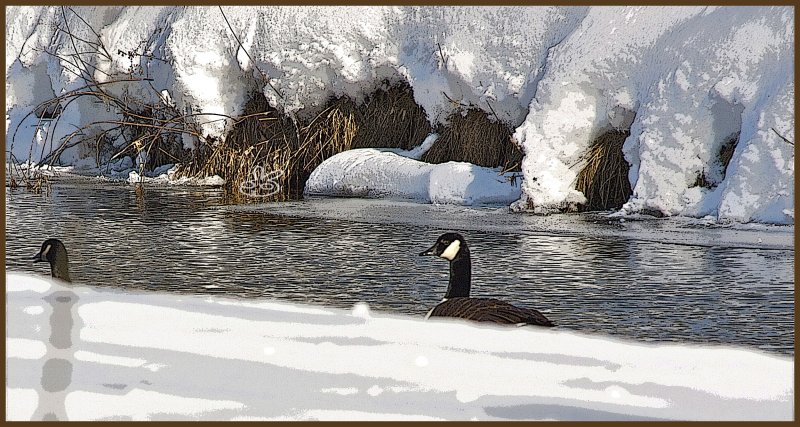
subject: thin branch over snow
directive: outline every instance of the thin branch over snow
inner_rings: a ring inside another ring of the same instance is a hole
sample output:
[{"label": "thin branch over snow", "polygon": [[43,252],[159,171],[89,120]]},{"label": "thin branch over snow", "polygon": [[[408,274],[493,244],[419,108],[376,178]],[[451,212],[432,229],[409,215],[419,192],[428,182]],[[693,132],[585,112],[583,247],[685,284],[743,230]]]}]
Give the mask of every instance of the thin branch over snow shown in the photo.
[{"label": "thin branch over snow", "polygon": [[780,134],[774,127],[771,127],[771,131],[772,129],[774,133],[784,141],[789,144],[793,146],[794,144],[793,142],[789,140],[785,137]]}]

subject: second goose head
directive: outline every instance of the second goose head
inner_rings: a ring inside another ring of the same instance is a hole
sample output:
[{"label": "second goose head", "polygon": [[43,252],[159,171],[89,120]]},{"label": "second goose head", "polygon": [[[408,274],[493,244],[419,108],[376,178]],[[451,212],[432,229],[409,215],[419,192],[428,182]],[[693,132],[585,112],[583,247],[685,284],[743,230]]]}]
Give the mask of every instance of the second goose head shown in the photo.
[{"label": "second goose head", "polygon": [[459,297],[469,297],[471,282],[471,266],[470,253],[466,241],[462,235],[450,232],[441,235],[433,246],[425,251],[421,252],[419,256],[437,256],[446,260],[450,263],[450,279],[445,299]]},{"label": "second goose head", "polygon": [[51,269],[51,276],[55,278],[69,282],[71,282],[68,265],[69,263],[66,249],[63,243],[57,239],[49,239],[44,241],[39,252],[33,257],[33,262],[49,262]]}]

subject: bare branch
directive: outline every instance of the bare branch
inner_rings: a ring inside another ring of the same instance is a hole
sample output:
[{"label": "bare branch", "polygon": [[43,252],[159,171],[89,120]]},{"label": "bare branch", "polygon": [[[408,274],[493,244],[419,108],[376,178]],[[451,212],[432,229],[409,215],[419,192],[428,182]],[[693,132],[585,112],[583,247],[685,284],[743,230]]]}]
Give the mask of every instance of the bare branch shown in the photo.
[{"label": "bare branch", "polygon": [[79,14],[72,9],[72,7],[68,7],[70,11],[88,27],[97,38],[99,42],[97,43],[98,47],[103,50],[104,55],[107,59],[111,60],[112,58],[109,52],[105,48],[101,41],[101,36],[94,30],[92,26],[87,23]]},{"label": "bare branch", "polygon": [[793,146],[794,144],[793,142],[789,140],[785,137],[780,134],[774,127],[771,127],[774,133],[784,141],[789,144]]},{"label": "bare branch", "polygon": [[449,57],[446,57],[443,52],[440,43],[437,42],[437,46],[438,50],[442,63],[442,65],[445,70],[447,69]]},{"label": "bare branch", "polygon": [[285,99],[279,90],[272,85],[271,79],[266,73],[259,68],[257,63],[247,50],[245,48],[232,27],[223,11],[222,6],[218,6],[221,13],[231,33],[241,48],[250,60],[253,65],[265,79],[270,88],[283,100]]}]

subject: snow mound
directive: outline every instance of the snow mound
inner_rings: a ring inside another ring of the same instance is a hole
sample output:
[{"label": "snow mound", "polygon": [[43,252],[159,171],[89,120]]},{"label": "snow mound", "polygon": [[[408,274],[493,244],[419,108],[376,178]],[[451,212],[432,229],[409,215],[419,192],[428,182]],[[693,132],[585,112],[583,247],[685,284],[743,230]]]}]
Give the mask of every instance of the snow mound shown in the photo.
[{"label": "snow mound", "polygon": [[306,183],[304,192],[308,195],[363,197],[381,197],[407,199],[432,203],[471,205],[496,204],[510,204],[521,196],[520,183],[510,181],[513,174],[501,174],[499,169],[486,168],[463,162],[449,162],[442,164],[431,164],[405,157],[394,152],[377,149],[354,149],[337,154],[325,160],[314,170]]},{"label": "snow mound", "polygon": [[735,348],[645,344],[550,329],[480,326],[457,321],[435,321],[370,313],[365,304],[353,312],[268,301],[241,300],[156,293],[126,293],[58,283],[45,278],[11,272],[6,274],[7,321],[6,330],[6,413],[9,420],[39,420],[49,416],[64,420],[329,420],[344,419],[427,420],[789,420],[793,419],[794,384],[793,359]]}]

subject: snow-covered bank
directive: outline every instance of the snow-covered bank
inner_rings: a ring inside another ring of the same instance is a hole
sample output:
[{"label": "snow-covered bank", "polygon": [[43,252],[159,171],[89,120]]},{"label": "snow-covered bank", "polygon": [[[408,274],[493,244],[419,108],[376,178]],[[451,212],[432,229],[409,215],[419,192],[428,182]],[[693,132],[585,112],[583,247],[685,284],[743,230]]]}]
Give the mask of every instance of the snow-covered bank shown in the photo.
[{"label": "snow-covered bank", "polygon": [[[591,142],[606,128],[630,128],[631,134],[623,146],[634,194],[623,210],[653,209],[669,215],[710,216],[744,222],[794,223],[794,147],[781,139],[779,134],[794,140],[794,8],[710,7],[592,7],[576,29],[554,48],[525,121],[514,135],[525,146],[526,156],[523,163],[525,200],[546,208],[579,197],[572,186],[577,170],[569,167],[578,161]],[[734,136],[739,141],[726,172],[718,158],[723,142]],[[712,188],[695,186],[698,175],[705,176]]]},{"label": "snow-covered bank", "polygon": [[[515,137],[524,149],[522,198],[516,206],[548,211],[583,198],[575,189],[575,178],[590,143],[607,128],[631,129],[624,148],[633,194],[624,211],[657,210],[665,214],[785,224],[794,223],[794,148],[778,135],[794,140],[794,8],[788,7],[264,7],[225,7],[225,14],[245,49],[241,49],[217,7],[78,7],[64,11],[58,7],[8,7],[6,25],[7,144],[16,158],[37,160],[58,146],[58,140],[91,122],[120,120],[115,110],[87,96],[65,104],[58,121],[38,127],[36,116],[23,119],[38,103],[86,84],[75,75],[74,65],[58,57],[92,49],[63,35],[57,28],[67,28],[82,40],[95,40],[95,31],[108,51],[82,54],[100,83],[137,72],[153,81],[107,85],[111,94],[170,105],[195,115],[204,134],[223,138],[229,121],[219,117],[240,115],[250,92],[262,92],[274,107],[290,115],[312,115],[332,96],[346,95],[360,101],[384,82],[407,81],[432,124],[444,121],[460,105],[473,105],[516,128]],[[67,165],[94,161],[95,150],[81,145],[67,149],[61,158]],[[724,143],[731,138],[739,141],[726,169],[718,156]],[[86,140],[103,133],[104,125],[86,131]],[[183,136],[184,149],[196,146],[193,137]],[[267,73],[269,84],[252,77]],[[128,142],[111,141],[116,148]],[[19,126],[16,140],[9,140]]]},{"label": "snow-covered bank", "polygon": [[493,204],[510,204],[521,197],[520,183],[510,173],[502,174],[499,169],[486,168],[462,162],[450,162],[442,164],[429,164],[390,152],[377,149],[355,149],[338,154],[326,160],[315,169],[306,183],[305,194],[314,195],[402,198],[434,203],[470,205]]},{"label": "snow-covered bank", "polygon": [[555,330],[479,327],[453,322],[435,322],[370,313],[366,306],[356,306],[351,312],[261,300],[240,300],[145,293],[137,294],[95,290],[76,285],[69,288],[42,278],[15,273],[6,273],[7,322],[7,417],[16,420],[54,416],[64,419],[148,420],[417,419],[505,420],[528,419],[597,420],[661,419],[723,420],[790,420],[793,416],[793,360],[735,348],[664,345],[655,346]]}]

